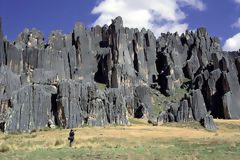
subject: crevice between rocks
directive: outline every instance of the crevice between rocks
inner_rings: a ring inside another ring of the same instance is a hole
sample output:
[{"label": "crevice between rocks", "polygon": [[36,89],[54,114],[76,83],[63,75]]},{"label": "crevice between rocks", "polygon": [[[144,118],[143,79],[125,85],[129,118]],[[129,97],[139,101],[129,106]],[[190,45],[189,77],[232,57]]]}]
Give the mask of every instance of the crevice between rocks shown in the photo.
[{"label": "crevice between rocks", "polygon": [[96,82],[105,84],[107,83],[107,79],[105,75],[104,74],[104,67],[105,57],[104,59],[101,55],[97,55],[97,59],[98,63],[97,67],[98,69],[94,76],[94,81],[96,81]]},{"label": "crevice between rocks", "polygon": [[132,40],[133,45],[134,57],[134,62],[133,60],[134,65],[134,69],[138,72],[139,72],[139,67],[138,60],[138,56],[136,50],[136,44],[135,40]]},{"label": "crevice between rocks", "polygon": [[54,117],[54,122],[57,127],[59,125],[57,119],[58,114],[57,99],[57,94],[52,94],[51,97],[51,111]]}]

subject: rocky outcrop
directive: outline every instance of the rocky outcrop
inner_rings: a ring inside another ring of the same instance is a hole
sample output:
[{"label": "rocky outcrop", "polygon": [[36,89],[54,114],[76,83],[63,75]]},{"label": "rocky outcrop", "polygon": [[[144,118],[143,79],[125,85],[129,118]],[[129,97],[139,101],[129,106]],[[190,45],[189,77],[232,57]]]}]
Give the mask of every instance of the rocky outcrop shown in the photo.
[{"label": "rocky outcrop", "polygon": [[84,124],[91,126],[103,126],[109,124],[128,125],[128,115],[126,105],[126,101],[120,90],[115,89],[103,90],[97,91],[97,87],[95,83],[91,82],[86,83],[82,82],[76,82],[69,80],[64,80],[59,83],[59,91],[57,99],[56,98],[57,104],[57,115],[56,117],[58,125],[62,127],[73,128],[79,127]]},{"label": "rocky outcrop", "polygon": [[51,86],[45,86],[36,84],[30,85],[32,84],[28,85],[27,85],[12,93],[12,96],[10,101],[11,107],[7,112],[6,118],[6,122],[5,126],[4,131],[11,132],[18,131],[26,131],[36,129],[40,129],[54,124],[49,124],[54,121],[54,107],[56,107],[52,105],[52,96],[57,93],[56,88],[57,87]]},{"label": "rocky outcrop", "polygon": [[207,111],[204,100],[203,96],[200,89],[196,89],[198,90],[191,90],[189,96],[185,95],[185,97],[181,100],[180,105],[177,110],[177,113],[172,107],[168,108],[167,108],[163,111],[159,113],[157,120],[158,125],[169,122],[189,122],[194,120],[198,121],[207,129],[212,130],[216,130],[216,126],[213,120],[213,117]]},{"label": "rocky outcrop", "polygon": [[[51,32],[45,44],[43,33],[34,28],[30,30],[25,28],[13,43],[3,38],[0,18],[0,71],[1,97],[0,128],[6,132],[27,131],[34,129],[40,129],[47,126],[52,127],[58,126],[66,128],[78,127],[85,124],[91,126],[103,126],[108,124],[129,125],[128,117],[144,118],[153,123],[157,120],[159,124],[170,122],[185,122],[196,120],[207,128],[212,130],[216,129],[212,118],[240,118],[240,102],[237,97],[240,93],[240,60],[238,52],[222,52],[219,39],[215,37],[209,37],[205,28],[199,28],[196,32],[188,31],[183,35],[164,33],[157,39],[150,30],[125,28],[121,17],[116,17],[110,26],[97,26],[88,31],[82,23],[76,23],[71,33],[64,35],[59,30]],[[154,99],[151,90],[159,91],[166,96],[173,97],[184,87],[187,91],[185,96],[172,102],[167,102],[164,110],[156,117],[156,112],[160,106],[153,106]],[[105,85],[105,89],[99,89],[98,84]],[[167,105],[173,103],[175,105]]]},{"label": "rocky outcrop", "polygon": [[[239,110],[240,108],[237,96],[239,91],[238,66],[239,66],[238,59],[239,53],[237,52],[228,53],[221,50],[220,43],[218,38],[208,36],[205,28],[199,28],[195,33],[187,31],[185,32],[187,33],[180,36],[177,34],[164,34],[157,40],[157,66],[159,74],[158,83],[161,87],[160,89],[163,94],[168,95],[174,95],[175,90],[179,88],[179,84],[182,85],[185,78],[191,79],[189,88],[188,89],[192,95],[188,102],[193,113],[194,119],[200,121],[205,117],[208,111],[216,118],[240,118]],[[176,119],[181,119],[180,117],[188,115],[189,110],[182,106],[178,109],[181,111],[185,108],[185,111],[180,112]],[[186,106],[187,102],[184,102],[184,106]],[[205,121],[205,123],[210,122],[211,121]],[[213,129],[217,127],[209,127]]]},{"label": "rocky outcrop", "polygon": [[135,114],[134,112],[134,117],[139,118],[146,118],[153,122],[154,118],[154,110],[153,110],[151,97],[150,88],[145,86],[137,86],[135,90],[134,101],[134,108]]},{"label": "rocky outcrop", "polygon": [[6,63],[5,60],[6,60],[5,56],[4,47],[3,39],[2,24],[2,19],[0,16],[0,67],[1,65]]},{"label": "rocky outcrop", "polygon": [[157,125],[161,125],[165,123],[171,122],[175,122],[175,115],[170,111],[172,110],[167,109],[164,111],[160,112],[157,118]]},{"label": "rocky outcrop", "polygon": [[187,122],[192,121],[194,120],[192,108],[190,107],[189,102],[187,99],[183,99],[185,100],[182,100],[178,109],[177,114],[175,112],[176,121],[179,122]]},{"label": "rocky outcrop", "polygon": [[157,63],[156,63],[158,70],[159,75],[158,80],[159,85],[162,86],[161,92],[168,96],[173,94],[175,90],[180,87],[183,82],[184,78],[189,78],[193,80],[195,77],[202,69],[207,67],[210,62],[211,64],[212,58],[212,54],[221,54],[221,50],[220,43],[219,39],[214,37],[209,37],[207,33],[205,28],[199,28],[195,33],[187,31],[180,36],[176,33],[174,34],[166,33],[168,34],[163,34],[158,38],[157,43]]},{"label": "rocky outcrop", "polygon": [[206,116],[201,120],[201,123],[206,129],[215,131],[216,130],[217,130],[216,124],[214,123],[213,116],[208,114],[204,115]]}]

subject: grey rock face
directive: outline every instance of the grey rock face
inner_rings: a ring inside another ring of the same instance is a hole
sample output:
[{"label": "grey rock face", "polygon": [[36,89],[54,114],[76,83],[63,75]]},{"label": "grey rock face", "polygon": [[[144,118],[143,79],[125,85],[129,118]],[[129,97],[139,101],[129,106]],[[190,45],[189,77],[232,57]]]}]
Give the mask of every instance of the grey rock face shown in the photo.
[{"label": "grey rock face", "polygon": [[1,98],[8,99],[12,98],[11,97],[12,92],[16,91],[17,90],[21,87],[20,76],[17,75],[11,72],[11,71],[8,67],[4,66],[1,66],[0,69],[0,80],[1,94]]},{"label": "grey rock face", "polygon": [[32,30],[31,30],[28,38],[28,42],[27,45],[30,49],[30,47],[39,48],[43,47],[44,43],[43,45],[44,40],[44,36],[42,32],[37,30],[36,28],[32,28]]},{"label": "grey rock face", "polygon": [[175,122],[175,117],[173,113],[172,114],[172,110],[169,110],[168,108],[168,110],[160,112],[157,118],[157,125],[161,125],[165,123],[171,122]]},{"label": "grey rock face", "polygon": [[168,34],[163,34],[158,38],[157,43],[157,59],[156,64],[159,75],[158,80],[159,85],[164,86],[161,88],[161,92],[168,96],[173,94],[174,91],[181,86],[181,84],[185,78],[194,79],[197,73],[207,66],[213,59],[211,55],[214,53],[218,53],[221,54],[221,50],[220,43],[218,39],[209,37],[207,33],[205,28],[199,28],[196,33],[186,31],[186,33],[180,36],[176,33],[174,34],[166,33]]},{"label": "grey rock face", "polygon": [[54,119],[53,111],[55,106],[52,106],[52,99],[51,101],[52,94],[56,94],[56,90],[54,88],[52,89],[45,88],[46,86],[35,84],[33,85],[27,85],[14,92],[13,93],[10,101],[11,105],[11,107],[8,111],[4,130],[7,132],[11,132],[19,130],[22,131],[28,131],[34,129],[40,129],[48,126],[48,124],[49,120]]},{"label": "grey rock face", "polygon": [[32,76],[31,81],[32,83],[45,84],[51,85],[52,84],[57,84],[58,80],[58,76],[56,72],[52,71],[46,71],[43,69],[36,69],[32,72]]},{"label": "grey rock face", "polygon": [[12,94],[16,91],[21,87],[20,76],[18,76],[11,72],[11,71],[8,67],[4,66],[1,66],[0,69],[0,125],[1,123],[0,129],[4,131],[5,126],[6,122],[9,118],[8,115],[9,111],[11,108],[12,107],[10,99],[11,99]]},{"label": "grey rock face", "polygon": [[158,80],[159,85],[162,86],[161,91],[164,95],[171,96],[175,91],[175,89],[180,87],[183,77],[183,71],[182,69],[186,63],[188,46],[182,44],[181,39],[178,35],[179,34],[172,34],[168,33],[166,34],[162,34],[157,41],[157,62],[156,62],[158,73],[159,73]]},{"label": "grey rock face", "polygon": [[65,46],[64,42],[64,38],[61,32],[62,31],[57,30],[59,31],[55,31],[51,32],[49,38],[48,36],[47,44],[49,47],[59,51],[60,50],[61,50],[65,47],[64,44]]},{"label": "grey rock face", "polygon": [[219,118],[239,118],[239,101],[237,97],[240,88],[239,87],[238,71],[237,69],[238,65],[237,60],[237,55],[231,53],[227,53],[223,52],[222,54],[212,54],[213,60],[204,70],[198,74],[194,80],[192,85],[194,89],[201,89],[205,102],[207,110],[211,112],[214,117]]},{"label": "grey rock face", "polygon": [[207,112],[204,100],[202,94],[200,90],[194,90],[191,92],[190,101],[191,104],[190,104],[193,111],[193,115],[195,120],[199,121],[204,117]]},{"label": "grey rock face", "polygon": [[212,116],[207,112],[204,101],[203,102],[203,97],[200,90],[192,90],[190,95],[189,96],[189,97],[186,96],[181,100],[180,105],[177,110],[177,113],[173,107],[167,108],[164,111],[160,112],[157,118],[157,124],[160,125],[170,122],[189,122],[195,120],[202,124],[206,129],[213,130],[213,131],[217,130],[216,126],[213,120],[213,116]]},{"label": "grey rock face", "polygon": [[157,124],[160,125],[165,124],[163,123],[168,123],[169,121],[168,115],[166,111],[164,111],[160,113],[159,114],[157,118]]},{"label": "grey rock face", "polygon": [[[86,124],[92,126],[103,126],[109,124],[115,124],[128,125],[128,116],[139,118],[146,118],[153,122],[157,118],[159,123],[172,122],[172,121],[185,122],[196,120],[202,123],[207,129],[214,129],[213,118],[240,118],[240,101],[238,97],[240,93],[240,52],[225,53],[221,49],[219,38],[209,36],[205,28],[199,28],[195,33],[188,31],[182,35],[167,33],[156,39],[154,35],[150,30],[125,28],[121,17],[116,17],[110,26],[97,26],[88,31],[82,23],[76,23],[71,33],[64,35],[59,31],[53,31],[47,39],[48,43],[44,44],[44,34],[36,29],[24,29],[13,43],[3,38],[2,27],[0,18],[0,59],[1,73],[0,77],[1,89],[1,103],[0,122],[7,133],[18,130],[27,131],[35,128],[39,129],[47,126],[59,126],[69,128],[76,127]],[[153,102],[150,87],[158,90],[167,96],[174,96],[178,90],[185,85],[187,80],[188,85],[187,89],[190,95],[175,103],[177,106],[168,108],[159,114],[158,118],[154,116]],[[99,90],[95,82],[107,85],[104,90]],[[211,111],[212,117],[207,113]]]},{"label": "grey rock face", "polygon": [[102,126],[106,125],[110,123],[115,124],[127,125],[128,121],[126,103],[125,99],[120,91],[115,89],[101,91],[97,91],[95,83],[85,82],[62,81],[59,85],[59,92],[57,101],[58,105],[57,106],[57,121],[60,126],[70,128],[74,128],[80,126],[84,124],[88,124],[90,126]]},{"label": "grey rock face", "polygon": [[149,120],[153,120],[154,118],[154,113],[152,105],[150,92],[150,88],[149,88],[145,86],[139,86],[135,88],[134,105],[134,116],[137,118],[148,118]]},{"label": "grey rock face", "polygon": [[184,99],[186,100],[181,101],[180,105],[177,112],[176,121],[179,122],[186,122],[193,121],[194,119],[192,111],[192,107],[191,109],[188,104],[188,100]]},{"label": "grey rock face", "polygon": [[0,16],[0,66],[1,66],[6,63],[5,60],[5,56],[6,56],[4,52],[4,44],[3,39],[2,24],[2,19]]},{"label": "grey rock face", "polygon": [[[110,89],[108,92],[106,89],[105,94],[106,98],[101,99],[104,103],[104,106],[107,106],[106,109],[107,110],[106,113],[108,121],[108,123],[113,124],[127,125],[129,123],[128,120],[127,102],[127,100],[123,94],[122,92],[117,89]],[[109,101],[104,102],[105,101],[104,99],[106,99]]]}]

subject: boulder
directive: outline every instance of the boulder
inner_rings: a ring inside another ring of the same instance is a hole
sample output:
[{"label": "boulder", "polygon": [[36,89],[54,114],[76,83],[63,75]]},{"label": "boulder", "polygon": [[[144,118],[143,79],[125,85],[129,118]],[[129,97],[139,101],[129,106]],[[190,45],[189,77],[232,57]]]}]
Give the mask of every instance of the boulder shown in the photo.
[{"label": "boulder", "polygon": [[157,125],[161,125],[165,123],[174,122],[176,121],[175,117],[171,110],[163,110],[165,111],[161,111],[158,116],[157,119]]},{"label": "boulder", "polygon": [[168,123],[169,121],[168,115],[166,111],[161,111],[163,112],[160,112],[157,118],[157,125],[161,125],[165,123]]},{"label": "boulder", "polygon": [[201,124],[207,129],[209,130],[216,131],[217,129],[215,122],[214,124],[213,116],[209,115],[211,114],[206,114],[204,118],[201,120]]}]

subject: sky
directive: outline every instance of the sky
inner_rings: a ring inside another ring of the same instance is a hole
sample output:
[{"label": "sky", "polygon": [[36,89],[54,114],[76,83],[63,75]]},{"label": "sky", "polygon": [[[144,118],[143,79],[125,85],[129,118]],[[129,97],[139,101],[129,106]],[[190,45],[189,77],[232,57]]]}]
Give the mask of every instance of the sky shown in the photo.
[{"label": "sky", "polygon": [[3,35],[13,42],[19,33],[23,31],[25,27],[30,29],[34,27],[44,33],[46,40],[52,30],[62,30],[62,34],[66,34],[72,31],[75,23],[78,22],[83,22],[88,29],[96,25],[110,24],[111,20],[118,16],[122,16],[125,27],[136,28],[144,28],[152,30],[157,38],[163,32],[178,32],[179,34],[184,33],[186,29],[191,30],[195,30],[199,27],[206,27],[210,36],[215,36],[220,38],[223,50],[228,51],[240,50],[240,0],[40,0],[0,0],[0,16],[2,17]]}]

